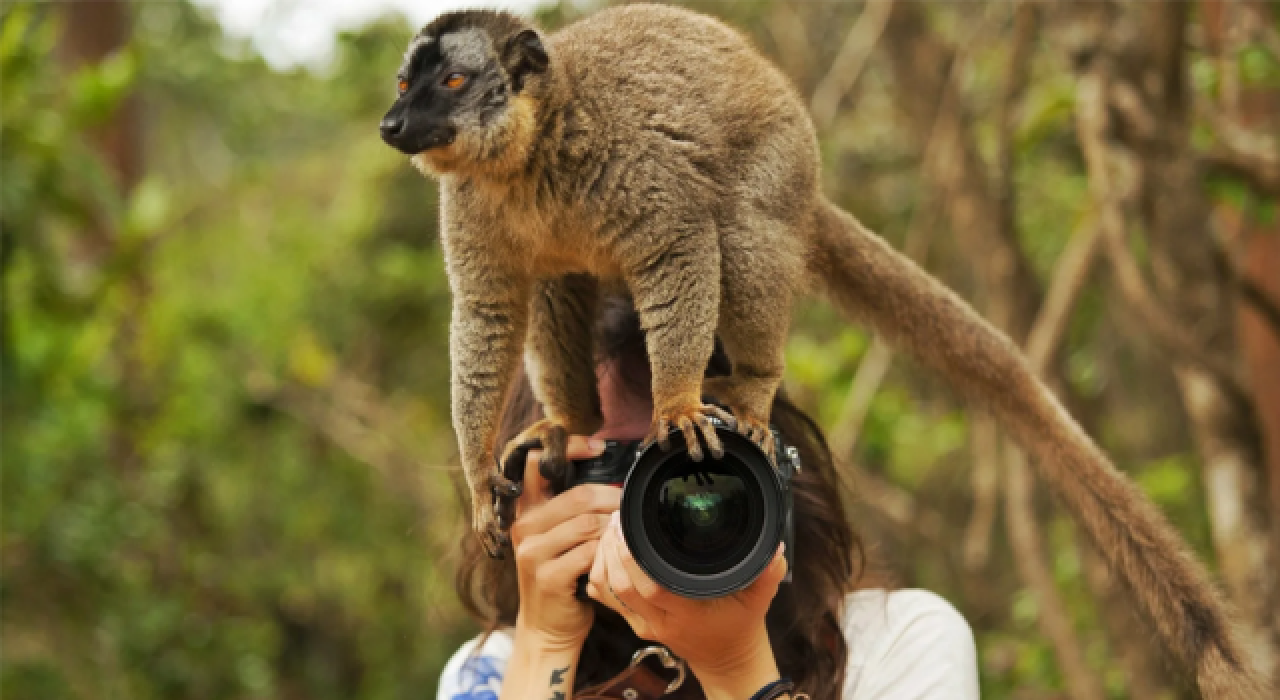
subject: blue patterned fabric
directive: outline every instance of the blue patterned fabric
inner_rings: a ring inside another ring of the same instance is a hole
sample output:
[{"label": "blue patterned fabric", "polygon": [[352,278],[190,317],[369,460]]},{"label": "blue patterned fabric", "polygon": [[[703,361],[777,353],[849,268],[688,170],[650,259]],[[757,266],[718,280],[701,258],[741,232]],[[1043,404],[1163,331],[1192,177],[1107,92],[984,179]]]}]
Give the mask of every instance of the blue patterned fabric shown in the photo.
[{"label": "blue patterned fabric", "polygon": [[502,676],[505,659],[487,655],[479,655],[467,659],[459,670],[458,685],[459,691],[452,695],[452,700],[497,700],[501,687]]}]

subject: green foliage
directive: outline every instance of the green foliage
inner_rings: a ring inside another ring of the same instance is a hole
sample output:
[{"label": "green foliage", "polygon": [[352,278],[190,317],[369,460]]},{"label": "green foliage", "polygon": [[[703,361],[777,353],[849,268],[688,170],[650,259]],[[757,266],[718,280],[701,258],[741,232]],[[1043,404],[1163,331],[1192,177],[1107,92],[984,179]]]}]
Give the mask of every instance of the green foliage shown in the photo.
[{"label": "green foliage", "polygon": [[[458,520],[444,472],[424,470],[400,488],[340,447],[320,411],[359,362],[378,367],[370,380],[403,424],[405,451],[421,464],[446,464],[453,452],[447,417],[447,366],[421,360],[444,355],[447,296],[435,234],[434,189],[377,140],[376,121],[409,27],[395,20],[343,37],[333,74],[274,73],[248,51],[230,44],[206,17],[184,3],[139,4],[133,42],[100,63],[66,73],[55,58],[59,13],[40,6],[6,6],[0,48],[4,81],[0,197],[4,260],[3,608],[5,695],[42,698],[429,697],[441,663],[472,630],[452,601],[450,574],[440,563]],[[146,104],[147,174],[124,192],[88,131],[116,119],[130,97]]]},{"label": "green foliage", "polygon": [[1260,46],[1249,46],[1242,50],[1237,59],[1241,78],[1244,85],[1254,87],[1280,87],[1280,58],[1276,57]]},{"label": "green foliage", "polygon": [[1258,192],[1248,184],[1238,179],[1225,176],[1213,176],[1208,179],[1206,189],[1210,196],[1216,201],[1226,204],[1232,209],[1240,212],[1248,219],[1257,224],[1269,227],[1277,221],[1277,202],[1275,197],[1269,194]]},{"label": "green foliage", "polygon": [[1146,494],[1179,525],[1182,533],[1203,561],[1213,562],[1215,557],[1205,503],[1205,494],[1198,472],[1194,454],[1177,453],[1151,460],[1133,469],[1134,478]]}]

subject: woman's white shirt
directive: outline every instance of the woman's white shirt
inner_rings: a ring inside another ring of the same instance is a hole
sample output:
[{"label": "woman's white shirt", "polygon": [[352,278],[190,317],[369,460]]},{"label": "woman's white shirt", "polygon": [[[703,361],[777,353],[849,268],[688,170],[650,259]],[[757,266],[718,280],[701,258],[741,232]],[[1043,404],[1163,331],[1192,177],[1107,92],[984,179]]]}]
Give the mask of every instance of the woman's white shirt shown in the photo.
[{"label": "woman's white shirt", "polygon": [[849,652],[843,696],[844,700],[975,700],[980,698],[976,652],[972,630],[961,614],[946,600],[929,591],[908,589],[888,592],[881,590],[858,591],[848,596],[842,622]]},{"label": "woman's white shirt", "polygon": [[[975,644],[970,626],[952,605],[932,592],[912,589],[891,591],[877,590],[856,591],[847,597],[842,623],[849,654],[842,700],[976,700],[980,697]],[[489,636],[482,647],[477,650],[478,638],[464,644],[444,666],[437,692],[437,700],[497,700],[502,677],[514,643],[508,631],[500,630]]]}]

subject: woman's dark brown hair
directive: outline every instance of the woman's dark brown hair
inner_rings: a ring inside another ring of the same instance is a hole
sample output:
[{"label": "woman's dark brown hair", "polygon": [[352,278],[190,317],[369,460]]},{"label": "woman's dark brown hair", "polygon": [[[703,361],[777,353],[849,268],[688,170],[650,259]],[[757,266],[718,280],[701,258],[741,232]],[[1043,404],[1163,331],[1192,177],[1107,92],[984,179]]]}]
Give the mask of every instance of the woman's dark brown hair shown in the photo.
[{"label": "woman's dark brown hair", "polygon": [[[855,585],[864,568],[864,551],[847,517],[841,497],[841,483],[829,449],[818,426],[779,392],[772,409],[772,420],[788,444],[798,448],[804,469],[794,479],[794,525],[793,582],[782,585],[767,614],[766,623],[779,669],[815,700],[836,700],[841,695],[847,652],[840,622],[841,601]],[[491,630],[515,625],[519,601],[514,559],[489,559],[474,536],[466,537],[455,585],[465,608]],[[598,360],[610,364],[629,393],[646,398],[650,380],[643,331],[629,299],[608,298],[595,329]],[[636,638],[624,619],[596,602],[595,622],[582,650],[574,691],[606,680],[624,669],[635,650],[648,644]],[[508,399],[499,444],[503,444],[540,416],[539,407],[523,374]],[[729,361],[718,345],[707,370],[708,377],[728,374]],[[702,697],[696,683],[686,683],[679,697]]]}]

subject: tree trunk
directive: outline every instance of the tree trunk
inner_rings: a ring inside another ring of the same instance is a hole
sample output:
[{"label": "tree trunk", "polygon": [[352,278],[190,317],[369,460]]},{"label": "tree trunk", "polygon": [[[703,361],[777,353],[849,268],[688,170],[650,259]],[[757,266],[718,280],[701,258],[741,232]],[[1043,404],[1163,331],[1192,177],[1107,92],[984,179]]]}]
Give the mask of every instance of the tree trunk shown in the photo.
[{"label": "tree trunk", "polygon": [[[111,464],[126,473],[138,468],[140,432],[145,424],[143,413],[146,393],[144,368],[138,352],[138,334],[146,308],[150,285],[141,261],[135,261],[126,273],[123,283],[125,298],[113,345],[114,360],[119,368],[119,401],[108,440]],[[128,3],[123,0],[80,0],[63,3],[59,9],[63,16],[63,35],[56,51],[69,72],[99,62],[127,45],[133,24]],[[106,167],[114,178],[121,198],[126,200],[142,175],[143,162],[141,112],[136,96],[131,94],[125,97],[115,113],[90,134]],[[105,214],[100,213],[88,234],[90,253],[99,265],[106,266],[120,250],[119,236]]]}]

